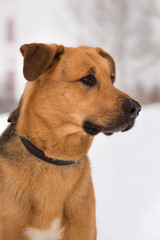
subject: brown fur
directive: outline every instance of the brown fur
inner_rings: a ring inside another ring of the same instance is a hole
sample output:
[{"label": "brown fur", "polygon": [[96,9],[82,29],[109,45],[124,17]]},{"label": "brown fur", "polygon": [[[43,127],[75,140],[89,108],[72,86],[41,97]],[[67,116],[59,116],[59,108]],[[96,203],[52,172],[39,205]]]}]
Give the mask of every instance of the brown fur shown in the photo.
[{"label": "brown fur", "polygon": [[[28,80],[25,90],[18,107],[11,115],[8,121],[13,124],[1,135],[0,143],[0,239],[5,240],[29,240],[24,233],[26,229],[30,227],[45,230],[49,228],[53,220],[57,218],[61,219],[61,226],[65,228],[61,240],[96,240],[95,201],[94,193],[90,170],[90,164],[87,155],[88,150],[91,145],[93,138],[88,134],[84,132],[83,126],[84,120],[89,120],[100,126],[104,126],[107,130],[105,134],[124,129],[127,126],[124,120],[124,112],[122,108],[122,104],[129,96],[115,88],[112,83],[110,76],[115,76],[115,65],[111,56],[99,48],[82,47],[76,48],[67,48],[53,44],[49,45],[43,44],[29,44],[21,46],[21,52],[24,57],[24,76]],[[78,163],[68,166],[57,166],[44,162],[30,154],[22,144],[18,136],[23,136],[44,152],[47,156],[64,160],[78,160]],[[99,82],[92,88],[86,86],[79,80],[86,75],[94,73]],[[10,137],[11,130],[15,129],[16,133],[15,137]]]}]

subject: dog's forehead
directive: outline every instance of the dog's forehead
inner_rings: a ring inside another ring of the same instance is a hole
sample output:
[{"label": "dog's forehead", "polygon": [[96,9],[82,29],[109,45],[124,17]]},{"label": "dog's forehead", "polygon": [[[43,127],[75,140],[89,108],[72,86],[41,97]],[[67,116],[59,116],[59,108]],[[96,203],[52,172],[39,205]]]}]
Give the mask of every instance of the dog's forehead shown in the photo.
[{"label": "dog's forehead", "polygon": [[99,53],[96,48],[84,46],[79,46],[81,47],[73,48],[65,48],[64,52],[64,56],[67,56],[68,60],[70,60],[71,62],[72,58],[75,63],[75,59],[78,61],[83,62],[87,62],[84,60],[90,61],[88,60],[92,61],[91,60],[95,62],[99,62],[97,60],[98,57],[100,61],[101,57]]},{"label": "dog's forehead", "polygon": [[95,71],[103,70],[107,72],[111,71],[110,70],[110,65],[108,61],[101,56],[96,48],[91,47],[81,46],[82,47],[74,48],[69,48],[65,47],[64,52],[62,55],[61,60],[61,66],[63,74],[67,73],[69,69],[70,75],[73,69],[74,73],[75,76],[76,72],[77,72],[78,75],[81,72],[82,75],[86,73],[86,71]]}]

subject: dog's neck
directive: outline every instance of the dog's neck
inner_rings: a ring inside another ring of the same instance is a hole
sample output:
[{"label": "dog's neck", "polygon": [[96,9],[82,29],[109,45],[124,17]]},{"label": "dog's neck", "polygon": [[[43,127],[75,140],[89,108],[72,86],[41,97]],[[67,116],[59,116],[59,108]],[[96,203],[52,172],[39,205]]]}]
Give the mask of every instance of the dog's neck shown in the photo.
[{"label": "dog's neck", "polygon": [[[74,161],[75,159],[79,159],[87,154],[88,151],[91,145],[93,138],[86,133],[82,131],[74,131],[70,133],[64,130],[66,129],[70,129],[70,126],[66,123],[59,126],[57,120],[57,124],[52,123],[52,128],[53,130],[48,129],[48,128],[45,123],[41,122],[41,119],[36,119],[38,120],[32,118],[28,116],[24,117],[20,117],[18,123],[16,127],[16,132],[19,136],[23,136],[24,137],[34,145],[42,151],[43,151],[45,155],[51,158],[59,159],[63,160]],[[25,119],[25,121],[22,120]]]},{"label": "dog's neck", "polygon": [[92,140],[88,139],[87,140],[87,136],[82,136],[78,133],[74,133],[76,134],[66,135],[66,137],[60,138],[54,135],[41,136],[38,136],[34,138],[26,137],[30,141],[37,147],[43,151],[45,155],[51,158],[59,159],[67,161],[75,161],[75,159],[79,159],[87,154],[89,148]]},{"label": "dog's neck", "polygon": [[65,160],[65,161],[63,160],[51,158],[46,156],[43,151],[42,151],[35,146],[29,141],[23,137],[21,136],[19,136],[20,139],[22,143],[29,152],[36,157],[48,163],[60,166],[70,165],[74,164],[78,162],[78,160],[70,161]]}]

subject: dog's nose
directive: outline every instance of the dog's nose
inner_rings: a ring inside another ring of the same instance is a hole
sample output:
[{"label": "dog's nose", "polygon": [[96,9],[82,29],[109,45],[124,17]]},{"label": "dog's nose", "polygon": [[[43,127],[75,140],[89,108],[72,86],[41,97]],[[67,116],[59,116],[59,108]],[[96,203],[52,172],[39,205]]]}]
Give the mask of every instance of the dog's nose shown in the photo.
[{"label": "dog's nose", "polygon": [[124,111],[131,119],[135,119],[138,115],[141,110],[141,105],[137,102],[136,101],[131,99],[127,99],[127,101],[126,99],[122,105],[122,107]]}]

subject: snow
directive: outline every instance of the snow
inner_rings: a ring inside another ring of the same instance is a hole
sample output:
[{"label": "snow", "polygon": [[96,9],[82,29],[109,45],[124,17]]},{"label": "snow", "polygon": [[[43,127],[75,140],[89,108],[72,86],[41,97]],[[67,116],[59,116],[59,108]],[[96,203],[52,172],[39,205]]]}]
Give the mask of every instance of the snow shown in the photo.
[{"label": "snow", "polygon": [[118,133],[109,137],[102,135],[97,136],[93,144],[89,153],[93,170],[93,177],[96,195],[97,209],[98,239],[121,240],[135,240],[139,239],[144,240],[160,240],[160,123],[160,104],[156,104],[143,108],[137,120],[135,126],[133,129],[125,133]]},{"label": "snow", "polygon": [[[101,134],[96,137],[92,146],[89,152],[92,166],[92,172],[96,195],[97,211],[98,240],[159,240],[160,238],[160,123],[160,104],[155,104],[143,108],[140,114],[133,129],[125,133],[117,133],[109,137]],[[7,114],[5,114],[0,116],[0,134],[6,125]]]}]

